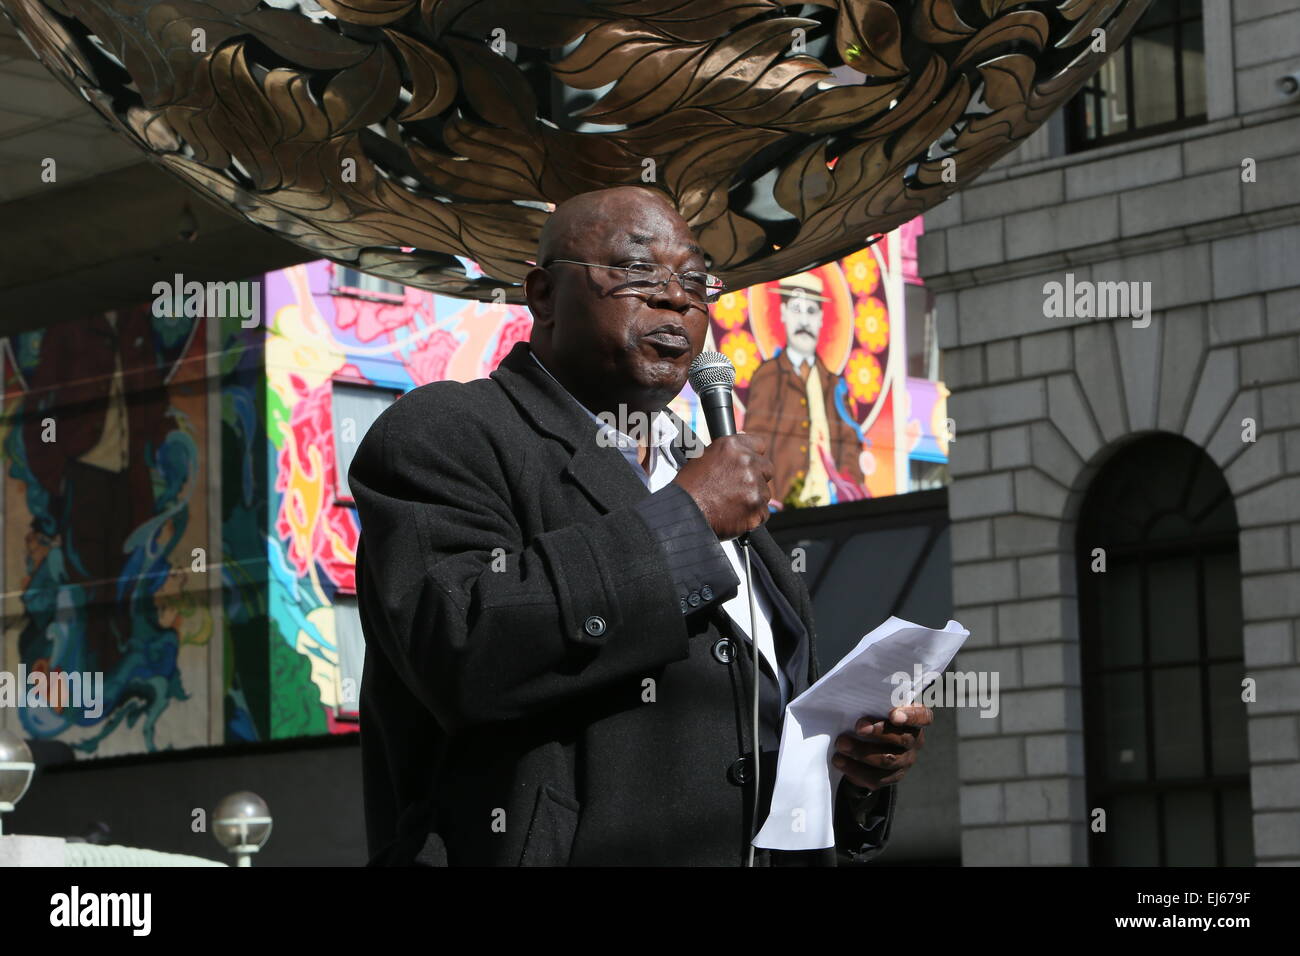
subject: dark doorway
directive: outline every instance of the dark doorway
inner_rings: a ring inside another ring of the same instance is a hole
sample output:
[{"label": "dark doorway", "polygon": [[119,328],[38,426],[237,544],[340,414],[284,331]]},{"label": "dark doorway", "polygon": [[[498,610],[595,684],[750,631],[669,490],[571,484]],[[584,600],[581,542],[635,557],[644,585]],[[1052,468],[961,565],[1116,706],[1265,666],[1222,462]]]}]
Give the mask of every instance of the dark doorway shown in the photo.
[{"label": "dark doorway", "polygon": [[[1238,527],[1233,497],[1217,465],[1198,446],[1179,436],[1158,435],[1138,440],[1117,453],[1096,476],[1082,506],[1076,533],[1089,824],[1097,807],[1105,810],[1105,832],[1088,831],[1092,865],[1165,866],[1216,866],[1253,865],[1246,712],[1242,698],[1243,662]],[[1105,571],[1095,570],[1101,555],[1104,551]]]}]

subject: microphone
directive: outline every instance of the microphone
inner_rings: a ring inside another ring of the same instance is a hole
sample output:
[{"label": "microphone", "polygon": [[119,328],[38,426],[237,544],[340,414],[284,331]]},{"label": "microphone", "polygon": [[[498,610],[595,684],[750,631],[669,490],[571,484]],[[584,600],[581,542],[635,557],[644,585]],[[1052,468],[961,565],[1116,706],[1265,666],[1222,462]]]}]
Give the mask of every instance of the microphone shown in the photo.
[{"label": "microphone", "polygon": [[699,399],[711,438],[718,438],[736,434],[733,400],[733,388],[736,375],[734,367],[726,355],[713,351],[705,351],[697,355],[690,365],[688,372],[688,380]]},{"label": "microphone", "polygon": [[[711,440],[737,434],[733,401],[733,390],[736,374],[734,366],[724,354],[714,351],[702,351],[692,361],[688,370],[688,379],[699,400],[710,435]],[[742,547],[748,547],[749,536],[746,532],[736,539]]]}]

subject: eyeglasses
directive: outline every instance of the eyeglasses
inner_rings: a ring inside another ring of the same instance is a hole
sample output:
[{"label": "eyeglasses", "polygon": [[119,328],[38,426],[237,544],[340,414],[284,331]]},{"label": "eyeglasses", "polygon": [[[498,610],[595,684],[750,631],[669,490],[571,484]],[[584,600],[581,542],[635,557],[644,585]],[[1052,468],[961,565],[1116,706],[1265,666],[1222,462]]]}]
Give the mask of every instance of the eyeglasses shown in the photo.
[{"label": "eyeglasses", "polygon": [[637,293],[649,293],[666,289],[668,282],[675,278],[689,297],[704,303],[714,303],[725,290],[726,286],[720,278],[712,274],[696,271],[674,272],[665,265],[656,263],[636,261],[624,266],[591,263],[565,259],[553,259],[542,267],[557,263],[565,263],[607,269],[625,274],[627,286]]}]

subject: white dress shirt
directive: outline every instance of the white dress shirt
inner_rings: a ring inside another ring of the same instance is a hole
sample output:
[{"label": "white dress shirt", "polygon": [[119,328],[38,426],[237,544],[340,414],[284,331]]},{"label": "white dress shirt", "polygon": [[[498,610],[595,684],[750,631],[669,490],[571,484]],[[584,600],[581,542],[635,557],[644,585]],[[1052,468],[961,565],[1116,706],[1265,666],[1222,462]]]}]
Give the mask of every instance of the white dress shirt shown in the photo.
[{"label": "white dress shirt", "polygon": [[[721,606],[747,640],[753,640],[756,628],[758,650],[777,676],[780,689],[781,711],[785,709],[791,690],[789,679],[779,665],[776,654],[772,626],[772,606],[760,576],[755,574],[754,600],[758,621],[751,623],[744,559],[735,540],[720,543],[736,574],[739,584],[737,594]],[[608,443],[618,448],[650,492],[654,493],[672,482],[679,468],[669,448],[677,438],[676,426],[665,412],[658,412],[650,424],[649,469],[643,467],[639,459],[639,445],[636,439],[618,430],[578,403],[599,426]],[[535,362],[550,376],[549,370],[530,352]]]}]

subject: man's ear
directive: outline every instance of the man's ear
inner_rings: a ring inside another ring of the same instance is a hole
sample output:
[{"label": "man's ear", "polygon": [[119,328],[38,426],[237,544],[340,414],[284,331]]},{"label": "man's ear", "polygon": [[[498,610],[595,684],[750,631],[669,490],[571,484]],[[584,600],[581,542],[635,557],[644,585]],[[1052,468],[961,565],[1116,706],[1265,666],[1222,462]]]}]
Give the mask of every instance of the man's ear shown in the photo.
[{"label": "man's ear", "polygon": [[535,325],[548,327],[554,322],[553,309],[553,301],[554,285],[552,277],[546,269],[539,267],[533,267],[526,276],[524,282],[525,297]]}]

